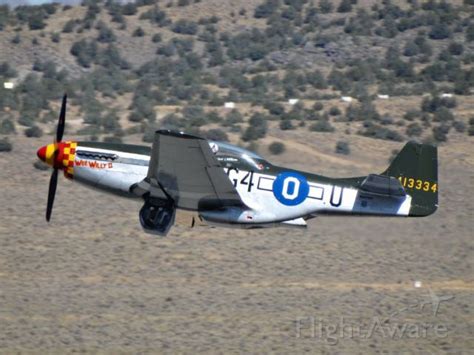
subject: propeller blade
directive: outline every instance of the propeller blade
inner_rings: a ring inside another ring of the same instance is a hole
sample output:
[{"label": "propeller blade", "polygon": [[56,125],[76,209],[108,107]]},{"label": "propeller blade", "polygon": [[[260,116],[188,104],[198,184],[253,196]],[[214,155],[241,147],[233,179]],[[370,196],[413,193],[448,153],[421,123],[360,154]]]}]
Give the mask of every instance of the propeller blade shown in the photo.
[{"label": "propeller blade", "polygon": [[48,195],[46,214],[46,221],[49,222],[50,220],[53,206],[56,190],[58,178],[58,169],[54,168],[50,179]]},{"label": "propeller blade", "polygon": [[62,101],[61,109],[59,117],[56,135],[56,142],[61,142],[63,135],[65,127],[66,110],[67,100],[67,94],[64,94]]}]

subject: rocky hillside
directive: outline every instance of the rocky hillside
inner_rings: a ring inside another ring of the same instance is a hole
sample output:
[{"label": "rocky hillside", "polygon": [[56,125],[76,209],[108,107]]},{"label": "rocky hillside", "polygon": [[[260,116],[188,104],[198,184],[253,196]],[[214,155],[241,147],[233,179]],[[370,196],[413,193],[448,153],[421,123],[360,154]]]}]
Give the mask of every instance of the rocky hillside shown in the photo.
[{"label": "rocky hillside", "polygon": [[[59,98],[66,90],[71,98],[68,121],[69,134],[83,135],[85,139],[123,140],[126,136],[139,134],[148,142],[155,127],[178,128],[215,138],[256,145],[269,129],[308,132],[344,132],[343,146],[351,134],[398,141],[414,139],[443,143],[460,135],[474,135],[474,100],[472,96],[474,81],[474,0],[455,1],[289,0],[244,1],[216,0],[140,0],[124,4],[113,1],[83,1],[81,6],[50,4],[39,6],[0,7],[0,81],[13,83],[14,89],[0,88],[0,134],[7,136],[18,134],[37,137],[49,132],[56,118]],[[223,107],[226,102],[235,102],[235,109]]]}]

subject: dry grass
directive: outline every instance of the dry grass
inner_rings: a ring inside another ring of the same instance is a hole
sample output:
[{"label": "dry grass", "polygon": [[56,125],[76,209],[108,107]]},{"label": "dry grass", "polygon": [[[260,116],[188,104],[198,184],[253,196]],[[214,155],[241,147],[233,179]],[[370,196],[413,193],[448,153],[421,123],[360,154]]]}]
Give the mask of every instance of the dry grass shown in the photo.
[{"label": "dry grass", "polygon": [[[424,219],[330,218],[321,217],[311,221],[307,232],[279,229],[246,231],[204,227],[188,228],[187,217],[180,217],[181,225],[175,227],[168,238],[160,239],[141,233],[137,217],[139,203],[106,195],[61,179],[51,224],[47,226],[43,219],[49,173],[35,170],[32,165],[36,148],[48,141],[17,137],[13,152],[0,157],[2,192],[0,235],[0,352],[62,353],[77,350],[117,353],[196,352],[229,353],[348,352],[464,352],[474,346],[469,324],[473,321],[471,307],[474,297],[472,221],[473,202],[469,197],[473,167],[471,140],[463,135],[456,141],[440,148],[440,210],[434,215]],[[347,157],[336,156],[333,152],[336,135],[274,131],[267,140],[280,139],[289,147],[283,155],[271,158],[275,163],[330,175],[355,175],[384,169],[391,150],[402,145],[352,136],[349,140],[353,154]],[[312,338],[306,328],[301,338],[296,337],[296,321],[303,316],[333,324],[343,318],[350,324],[367,325],[376,317],[384,319],[392,314],[390,324],[440,324],[448,326],[448,336],[441,338],[432,335],[415,339],[390,339],[379,333],[368,339],[346,337],[333,346],[324,338]],[[429,288],[439,296],[455,296],[453,300],[443,302],[435,318],[429,305],[422,309],[413,304],[429,301]],[[424,282],[420,289],[412,287],[415,279]]]}]

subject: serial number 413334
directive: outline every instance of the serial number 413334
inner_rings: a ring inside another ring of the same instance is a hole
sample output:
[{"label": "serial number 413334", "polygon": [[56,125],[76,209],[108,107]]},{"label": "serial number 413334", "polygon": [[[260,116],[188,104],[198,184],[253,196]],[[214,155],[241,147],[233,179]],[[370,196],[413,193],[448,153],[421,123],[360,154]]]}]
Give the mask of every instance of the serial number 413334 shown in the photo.
[{"label": "serial number 413334", "polygon": [[405,177],[400,176],[402,177],[399,177],[399,181],[401,182],[402,186],[412,189],[421,190],[428,192],[430,191],[434,193],[437,191],[437,183],[433,183],[428,181],[424,181],[424,180]]}]

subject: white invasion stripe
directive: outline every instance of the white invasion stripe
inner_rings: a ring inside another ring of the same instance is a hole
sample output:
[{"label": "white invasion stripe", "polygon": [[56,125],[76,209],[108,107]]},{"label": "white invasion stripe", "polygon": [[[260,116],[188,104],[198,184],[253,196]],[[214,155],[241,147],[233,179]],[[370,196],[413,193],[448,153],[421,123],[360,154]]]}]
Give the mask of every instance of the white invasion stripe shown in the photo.
[{"label": "white invasion stripe", "polygon": [[274,178],[270,178],[263,176],[262,175],[259,179],[258,185],[258,189],[272,191],[273,187]]},{"label": "white invasion stripe", "polygon": [[308,197],[318,199],[323,199],[324,189],[323,187],[315,186],[310,185],[308,196]]}]

